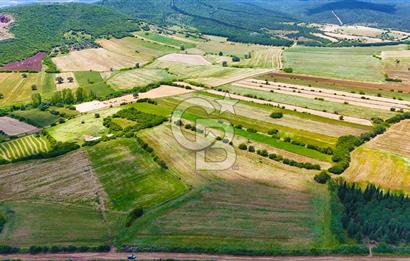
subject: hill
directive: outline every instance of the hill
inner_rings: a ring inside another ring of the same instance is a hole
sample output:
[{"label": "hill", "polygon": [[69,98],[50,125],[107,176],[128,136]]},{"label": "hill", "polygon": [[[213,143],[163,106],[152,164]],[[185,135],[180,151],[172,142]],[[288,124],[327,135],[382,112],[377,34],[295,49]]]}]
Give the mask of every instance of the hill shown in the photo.
[{"label": "hill", "polygon": [[78,32],[84,32],[94,38],[113,35],[116,36],[125,36],[128,32],[137,30],[138,26],[127,16],[123,14],[101,6],[88,4],[71,3],[69,4],[35,5],[23,6],[1,9],[2,13],[6,13],[12,15],[16,20],[15,24],[11,28],[11,32],[15,35],[14,39],[4,41],[0,41],[0,64],[22,59],[32,55],[40,51],[48,51],[54,47],[60,45],[74,41],[65,37],[66,33],[71,31]]}]

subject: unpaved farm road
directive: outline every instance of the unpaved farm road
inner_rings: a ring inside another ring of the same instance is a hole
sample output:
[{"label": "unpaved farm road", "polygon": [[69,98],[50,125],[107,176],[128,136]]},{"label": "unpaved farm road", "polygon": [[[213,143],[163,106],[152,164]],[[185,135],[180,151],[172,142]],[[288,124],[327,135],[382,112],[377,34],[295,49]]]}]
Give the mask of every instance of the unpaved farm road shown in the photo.
[{"label": "unpaved farm road", "polygon": [[[166,259],[187,260],[208,260],[231,261],[312,261],[326,261],[330,260],[341,261],[383,261],[406,260],[410,260],[410,258],[388,257],[338,257],[334,256],[312,257],[268,257],[244,256],[222,255],[201,254],[181,253],[159,253],[154,252],[150,253],[137,253],[138,260],[162,260]],[[95,260],[126,260],[128,253],[109,252],[111,253],[84,253],[62,254],[45,254],[31,255],[27,254],[5,255],[0,255],[0,259],[38,260]]]}]

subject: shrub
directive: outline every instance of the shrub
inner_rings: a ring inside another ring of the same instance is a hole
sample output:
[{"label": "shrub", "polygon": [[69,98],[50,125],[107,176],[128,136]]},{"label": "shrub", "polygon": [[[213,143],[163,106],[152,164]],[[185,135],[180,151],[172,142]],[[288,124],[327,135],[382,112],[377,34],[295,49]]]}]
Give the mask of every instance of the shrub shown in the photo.
[{"label": "shrub", "polygon": [[270,117],[276,119],[284,118],[283,117],[283,113],[279,112],[275,112],[271,113]]},{"label": "shrub", "polygon": [[287,67],[282,70],[286,73],[293,73],[293,68]]},{"label": "shrub", "polygon": [[247,150],[248,148],[246,144],[243,143],[238,146],[240,150]]},{"label": "shrub", "polygon": [[323,184],[327,183],[328,179],[329,181],[331,177],[330,176],[326,171],[322,171],[321,173],[316,175],[314,178],[314,180],[318,183]]},{"label": "shrub", "polygon": [[142,208],[137,208],[133,210],[128,214],[125,225],[126,227],[130,227],[136,220],[137,219],[143,216],[144,212]]},{"label": "shrub", "polygon": [[248,151],[253,153],[254,152],[256,151],[254,146],[249,146],[248,149]]}]

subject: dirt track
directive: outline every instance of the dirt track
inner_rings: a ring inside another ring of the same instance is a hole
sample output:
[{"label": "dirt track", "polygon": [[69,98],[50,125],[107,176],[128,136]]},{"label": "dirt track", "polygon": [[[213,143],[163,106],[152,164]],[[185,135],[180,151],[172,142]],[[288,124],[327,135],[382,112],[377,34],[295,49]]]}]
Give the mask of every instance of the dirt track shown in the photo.
[{"label": "dirt track", "polygon": [[[137,253],[138,260],[162,260],[167,259],[190,260],[210,260],[233,261],[311,261],[309,260],[318,261],[326,261],[330,260],[347,261],[353,260],[356,261],[376,261],[410,260],[410,258],[386,257],[339,257],[334,256],[312,257],[268,257],[242,256],[222,255],[181,253],[180,253]],[[128,253],[113,253],[85,253],[63,254],[47,254],[29,255],[25,254],[7,255],[0,255],[0,259],[9,259],[32,260],[126,260]]]},{"label": "dirt track", "polygon": [[410,91],[410,85],[406,84],[394,83],[378,83],[362,82],[345,80],[337,79],[326,78],[311,76],[303,75],[289,74],[277,72],[272,72],[270,76],[277,77],[283,77],[291,79],[305,80],[310,81],[315,81],[319,83],[329,84],[333,84],[336,86],[350,87],[355,88],[376,89],[393,90]]}]

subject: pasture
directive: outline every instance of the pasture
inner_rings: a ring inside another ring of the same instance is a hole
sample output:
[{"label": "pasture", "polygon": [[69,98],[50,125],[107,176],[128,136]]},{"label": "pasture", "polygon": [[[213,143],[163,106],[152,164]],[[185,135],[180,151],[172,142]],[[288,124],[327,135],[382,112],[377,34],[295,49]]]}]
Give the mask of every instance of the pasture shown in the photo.
[{"label": "pasture", "polygon": [[73,119],[69,120],[63,124],[52,127],[48,129],[49,134],[54,137],[57,141],[64,142],[72,142],[83,143],[85,137],[90,136],[100,136],[108,134],[108,129],[103,126],[103,119],[117,112],[120,108],[110,108],[97,112],[100,114],[100,118],[96,118],[94,114],[90,113],[82,115]]},{"label": "pasture", "polygon": [[60,117],[57,115],[52,114],[48,111],[42,111],[38,109],[31,109],[33,110],[17,111],[13,112],[11,115],[28,123],[40,128],[47,127],[51,125],[57,121]]},{"label": "pasture", "polygon": [[294,73],[322,76],[326,77],[347,79],[351,80],[375,82],[384,82],[384,77],[383,66],[379,59],[372,56],[375,55],[380,55],[381,52],[385,50],[394,50],[401,47],[391,47],[357,47],[351,48],[301,47],[289,48],[284,51],[284,67],[289,67],[293,68]]},{"label": "pasture", "polygon": [[145,86],[151,83],[162,81],[167,81],[171,80],[175,77],[165,70],[159,69],[133,69],[135,70],[122,71],[114,74],[108,78],[107,83],[115,89],[127,89],[140,86]]},{"label": "pasture", "polygon": [[76,78],[79,85],[79,87],[83,88],[84,90],[88,92],[92,91],[94,93],[98,96],[105,96],[113,92],[114,90],[108,85],[106,83],[98,72],[76,72],[75,74],[75,78]]},{"label": "pasture", "polygon": [[47,139],[43,137],[37,137],[33,135],[25,136],[26,137],[16,139],[11,141],[0,143],[0,158],[4,159],[8,161],[15,160],[44,152],[48,151],[50,149],[50,145]]},{"label": "pasture", "polygon": [[195,44],[191,42],[185,41],[185,39],[178,39],[166,36],[161,34],[150,32],[138,32],[134,34],[136,36],[143,39],[147,41],[151,41],[156,43],[171,47],[178,49],[187,49],[196,47],[196,44]]},{"label": "pasture", "polygon": [[[128,230],[120,236],[119,243],[136,244],[142,248],[174,250],[184,250],[193,249],[216,252],[249,251],[257,253],[274,253],[278,251],[290,249],[309,249],[314,246],[323,246],[332,244],[327,221],[328,209],[328,202],[316,194],[326,195],[327,190],[310,182],[311,174],[302,170],[297,171],[282,165],[270,162],[240,153],[238,154],[237,168],[219,172],[194,172],[194,154],[180,147],[172,136],[168,126],[164,125],[149,131],[143,131],[142,138],[153,147],[155,151],[169,163],[171,168],[179,171],[190,184],[194,184],[194,189],[183,197],[154,209],[142,217]],[[311,185],[315,187],[316,193],[307,187]],[[210,158],[218,157],[217,153],[211,153]],[[155,137],[162,136],[161,142]]]},{"label": "pasture", "polygon": [[152,158],[148,153],[144,151],[138,143],[133,139],[117,139],[117,140],[101,143],[93,147],[88,148],[87,152],[90,158],[94,170],[108,196],[108,206],[113,209],[117,210],[126,211],[137,208],[147,208],[152,207],[176,197],[184,193],[186,189],[184,185],[173,172],[161,168]]}]

